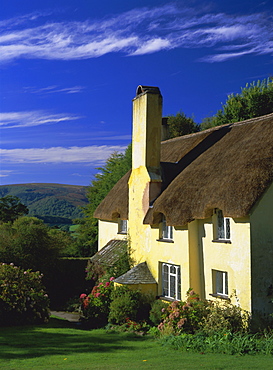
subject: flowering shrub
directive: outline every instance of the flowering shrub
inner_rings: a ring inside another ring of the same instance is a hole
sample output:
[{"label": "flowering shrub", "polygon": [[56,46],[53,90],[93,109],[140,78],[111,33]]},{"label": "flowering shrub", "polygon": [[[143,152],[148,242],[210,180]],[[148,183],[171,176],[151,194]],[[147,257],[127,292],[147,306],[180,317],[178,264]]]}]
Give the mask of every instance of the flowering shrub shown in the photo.
[{"label": "flowering shrub", "polygon": [[187,298],[186,302],[178,301],[174,301],[166,308],[162,308],[162,317],[163,321],[158,325],[158,328],[162,334],[169,334],[192,333],[199,331],[209,334],[217,332],[244,332],[247,328],[249,320],[249,316],[247,312],[243,310],[239,307],[231,304],[229,300],[222,302],[217,301],[200,300],[199,296],[191,289],[187,293]]},{"label": "flowering shrub", "polygon": [[81,294],[80,297],[82,311],[83,317],[84,322],[90,327],[94,328],[103,326],[107,324],[111,299],[111,293],[113,289],[113,282],[114,278],[110,278],[109,281],[103,282],[98,283],[98,285],[94,286],[90,294],[87,297],[85,294]]},{"label": "flowering shrub", "polygon": [[158,327],[161,332],[168,334],[172,333],[177,334],[183,332],[192,333],[200,328],[200,324],[206,315],[207,306],[209,302],[200,300],[198,295],[191,289],[187,292],[187,298],[186,302],[180,301],[174,301],[166,308],[162,308],[162,316],[163,320]]},{"label": "flowering shrub", "polygon": [[9,264],[2,263],[0,266],[0,325],[10,325],[45,322],[48,320],[49,314],[49,299],[41,282],[42,276],[39,272],[34,272],[30,270],[24,270],[14,265],[13,263]]}]

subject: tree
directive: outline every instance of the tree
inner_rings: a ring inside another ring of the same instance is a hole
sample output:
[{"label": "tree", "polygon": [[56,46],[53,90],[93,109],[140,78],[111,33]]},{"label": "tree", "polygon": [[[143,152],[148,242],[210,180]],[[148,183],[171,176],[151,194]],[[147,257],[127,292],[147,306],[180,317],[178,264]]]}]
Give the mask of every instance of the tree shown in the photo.
[{"label": "tree", "polygon": [[66,247],[66,238],[61,243],[60,235],[57,236],[50,233],[50,228],[45,225],[42,220],[34,217],[28,217],[24,216],[19,218],[12,223],[4,223],[0,225],[0,258],[1,262],[12,263],[26,269],[39,270],[45,274],[49,271],[52,271],[52,267],[56,262],[61,250]]},{"label": "tree", "polygon": [[241,121],[271,113],[273,112],[273,84],[272,77],[261,81],[259,80],[250,84],[246,84],[245,88],[241,88],[241,93],[233,94],[228,95],[226,102],[214,117],[205,118],[201,124],[201,130],[229,123]]},{"label": "tree", "polygon": [[96,168],[100,171],[96,174],[94,179],[88,189],[87,195],[89,202],[87,206],[83,210],[85,217],[79,221],[80,226],[77,230],[78,237],[77,238],[77,243],[81,256],[92,256],[97,250],[98,228],[98,221],[92,216],[96,208],[122,176],[126,174],[131,168],[132,163],[131,160],[132,152],[131,145],[129,145],[124,154],[115,152],[108,159],[103,167]]},{"label": "tree", "polygon": [[25,205],[21,203],[19,197],[9,195],[4,197],[0,198],[0,222],[7,222],[11,221],[12,222],[16,220],[19,216],[22,216],[28,214],[28,209]]},{"label": "tree", "polygon": [[175,116],[173,115],[168,116],[167,125],[168,123],[169,134],[169,138],[172,138],[185,135],[199,131],[199,126],[194,122],[193,118],[188,117],[182,112],[178,112]]}]

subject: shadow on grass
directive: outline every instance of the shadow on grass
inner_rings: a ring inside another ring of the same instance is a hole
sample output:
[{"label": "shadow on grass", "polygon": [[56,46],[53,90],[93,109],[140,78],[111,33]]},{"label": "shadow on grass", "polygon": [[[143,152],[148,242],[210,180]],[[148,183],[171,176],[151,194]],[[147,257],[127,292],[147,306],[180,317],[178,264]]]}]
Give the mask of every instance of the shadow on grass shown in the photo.
[{"label": "shadow on grass", "polygon": [[63,355],[85,353],[98,352],[102,353],[111,352],[121,348],[128,350],[132,350],[136,348],[129,343],[133,341],[145,341],[146,337],[140,337],[132,334],[120,333],[108,333],[104,330],[84,330],[72,323],[59,319],[51,318],[48,324],[37,326],[12,327],[0,328],[0,359],[5,360],[18,359],[35,358],[44,356]]}]

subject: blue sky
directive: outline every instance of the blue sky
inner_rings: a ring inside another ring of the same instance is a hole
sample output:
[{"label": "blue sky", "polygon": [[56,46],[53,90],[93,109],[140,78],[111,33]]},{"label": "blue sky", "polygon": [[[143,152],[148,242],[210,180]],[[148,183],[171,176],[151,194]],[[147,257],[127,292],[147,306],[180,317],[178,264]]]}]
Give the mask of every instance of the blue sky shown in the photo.
[{"label": "blue sky", "polygon": [[1,6],[0,23],[0,99],[1,185],[23,183],[55,183],[89,185],[96,171],[114,151],[124,151],[131,139],[132,101],[138,84],[159,86],[163,96],[163,114],[168,115],[183,111],[188,117],[193,115],[199,124],[203,118],[215,114],[230,93],[240,92],[240,88],[247,83],[273,75],[272,61],[273,47],[273,1],[246,0],[242,1],[224,0],[200,1],[121,0],[53,0],[38,1],[28,0],[5,0]]}]

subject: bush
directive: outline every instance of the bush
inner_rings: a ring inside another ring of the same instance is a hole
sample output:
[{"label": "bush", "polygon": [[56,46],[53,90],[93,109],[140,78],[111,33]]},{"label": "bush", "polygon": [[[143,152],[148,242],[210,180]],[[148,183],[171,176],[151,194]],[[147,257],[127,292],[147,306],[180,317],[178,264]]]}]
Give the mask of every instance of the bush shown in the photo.
[{"label": "bush", "polygon": [[111,277],[109,281],[101,282],[98,285],[94,286],[91,292],[88,296],[84,295],[81,295],[82,305],[82,311],[83,317],[82,319],[88,327],[95,328],[103,327],[107,324],[108,320],[111,298],[111,293],[113,289],[113,280]]},{"label": "bush", "polygon": [[238,306],[231,304],[230,300],[225,300],[224,302],[214,301],[207,302],[206,312],[205,316],[200,324],[200,329],[208,334],[215,333],[215,331],[223,333],[228,331],[232,333],[237,332],[247,332],[249,325],[249,313]]},{"label": "bush", "polygon": [[141,295],[139,291],[131,290],[125,286],[118,286],[112,293],[111,297],[112,301],[110,305],[109,322],[120,325],[125,323],[126,319],[137,320],[137,315],[141,305]]},{"label": "bush", "polygon": [[207,334],[210,334],[216,331],[222,333],[228,331],[232,333],[235,332],[244,332],[247,330],[249,322],[249,314],[237,306],[231,304],[229,300],[222,302],[217,301],[200,300],[198,295],[191,289],[187,292],[187,302],[177,301],[172,302],[167,308],[163,309],[163,320],[158,327],[163,334],[169,334],[194,333],[200,330]]},{"label": "bush", "polygon": [[151,322],[155,325],[159,325],[162,320],[162,315],[165,310],[168,306],[168,303],[165,302],[159,299],[156,299],[152,304],[151,309],[149,314],[149,318]]},{"label": "bush", "polygon": [[12,263],[8,265],[3,262],[0,266],[0,325],[12,325],[47,322],[49,315],[49,299],[41,282],[42,276],[39,272],[34,272],[30,270],[24,270],[12,264]]}]

